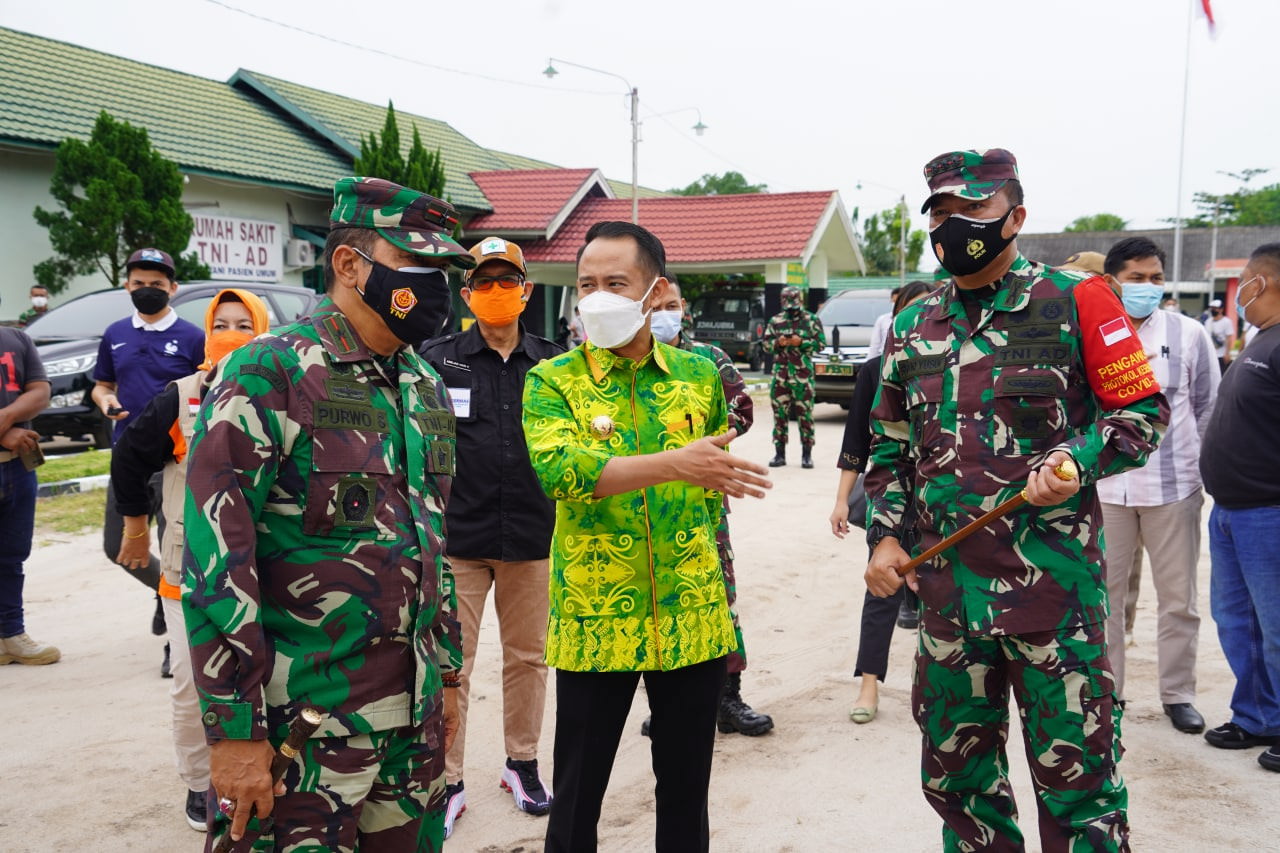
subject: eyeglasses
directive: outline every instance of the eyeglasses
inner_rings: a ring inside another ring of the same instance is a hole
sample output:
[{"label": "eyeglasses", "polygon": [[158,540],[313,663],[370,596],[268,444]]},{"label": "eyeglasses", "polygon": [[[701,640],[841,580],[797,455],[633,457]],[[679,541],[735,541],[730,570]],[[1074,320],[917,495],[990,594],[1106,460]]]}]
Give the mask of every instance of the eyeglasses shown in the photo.
[{"label": "eyeglasses", "polygon": [[519,287],[525,282],[524,277],[516,274],[509,274],[498,276],[476,276],[468,283],[468,287],[475,291],[484,292],[489,290],[496,284],[503,289],[511,289]]}]

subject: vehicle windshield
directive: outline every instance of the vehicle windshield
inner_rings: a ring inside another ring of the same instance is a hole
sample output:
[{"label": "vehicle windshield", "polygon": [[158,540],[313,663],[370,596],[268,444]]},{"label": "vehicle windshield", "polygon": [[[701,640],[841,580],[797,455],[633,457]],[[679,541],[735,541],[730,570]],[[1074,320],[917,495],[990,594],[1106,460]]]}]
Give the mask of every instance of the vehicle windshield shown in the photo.
[{"label": "vehicle windshield", "polygon": [[690,312],[696,317],[707,316],[740,315],[750,315],[752,299],[746,296],[710,296],[697,298]]},{"label": "vehicle windshield", "polygon": [[133,310],[128,293],[121,289],[90,294],[73,300],[60,306],[30,323],[25,330],[30,337],[37,342],[55,340],[68,340],[101,337],[110,323],[130,314]]},{"label": "vehicle windshield", "polygon": [[836,325],[873,326],[879,316],[891,311],[891,301],[886,297],[860,297],[856,298],[833,298],[826,303],[819,313],[819,318],[827,330]]}]

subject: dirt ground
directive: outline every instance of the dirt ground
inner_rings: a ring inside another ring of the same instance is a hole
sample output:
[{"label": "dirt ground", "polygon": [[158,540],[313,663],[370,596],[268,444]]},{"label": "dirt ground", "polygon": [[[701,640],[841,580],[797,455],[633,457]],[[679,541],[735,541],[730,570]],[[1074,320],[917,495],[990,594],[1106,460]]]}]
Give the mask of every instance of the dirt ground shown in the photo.
[{"label": "dirt ground", "polygon": [[[867,726],[848,721],[866,550],[859,537],[836,541],[827,524],[837,478],[834,465],[845,415],[835,405],[818,406],[817,469],[802,471],[793,428],[790,466],[773,471],[775,487],[767,499],[735,502],[731,519],[749,667],[743,678],[745,699],[775,718],[776,731],[758,739],[719,734],[711,790],[712,849],[722,851],[927,851],[940,849],[940,823],[919,792],[919,735],[908,708],[913,632],[897,630],[877,719]],[[60,646],[64,660],[49,667],[0,666],[0,851],[197,851],[204,838],[188,829],[180,811],[185,792],[173,768],[167,683],[158,677],[163,639],[149,635],[152,597],[103,557],[98,536],[39,534],[27,571],[26,610],[30,633]],[[1255,749],[1225,753],[1171,727],[1162,713],[1156,686],[1154,595],[1147,585],[1139,606],[1135,646],[1129,650],[1129,707],[1123,729],[1133,849],[1183,851],[1280,850],[1280,777],[1257,766]],[[540,850],[545,821],[519,813],[497,785],[503,758],[497,631],[490,612],[483,627],[473,689],[466,773],[469,805],[447,847],[459,853]],[[652,850],[653,800],[647,741],[638,734],[646,710],[641,690],[627,724],[600,826],[600,849],[607,851]],[[1199,708],[1212,727],[1227,719],[1233,679],[1220,650],[1208,605],[1208,542],[1200,562]],[[1037,850],[1034,801],[1023,751],[1015,744],[1008,750],[1029,850]],[[771,456],[767,399],[757,398],[757,428],[735,444],[735,451],[764,462]],[[550,782],[554,690],[549,694],[541,761]]]}]

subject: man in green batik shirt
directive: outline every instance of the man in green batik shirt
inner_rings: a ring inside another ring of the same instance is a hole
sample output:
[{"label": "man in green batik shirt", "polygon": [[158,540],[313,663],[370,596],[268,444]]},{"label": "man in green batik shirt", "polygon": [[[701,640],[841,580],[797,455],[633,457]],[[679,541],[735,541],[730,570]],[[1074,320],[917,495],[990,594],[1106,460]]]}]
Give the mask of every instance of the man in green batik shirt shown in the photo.
[{"label": "man in green batik shirt", "polygon": [[[257,833],[252,850],[438,851],[442,848],[445,796],[444,757],[457,726],[456,690],[463,660],[451,569],[445,556],[444,513],[454,473],[455,420],[443,381],[411,348],[441,330],[451,297],[445,267],[473,267],[475,259],[448,236],[458,222],[452,206],[422,193],[374,178],[345,178],[336,183],[325,257],[327,295],[312,315],[247,344],[229,357],[200,411],[191,448],[185,518],[184,603],[194,674],[210,749],[211,777],[221,813],[207,838]],[[327,715],[273,794],[269,769],[274,750],[302,708],[316,706]],[[273,817],[271,829],[248,819],[256,806],[258,818]]]},{"label": "man in green batik shirt", "polygon": [[709,843],[707,800],[719,694],[725,679],[727,657],[737,646],[715,542],[723,495],[763,497],[765,468],[722,451],[735,433],[727,428],[726,402],[716,367],[709,359],[653,341],[646,308],[666,291],[664,248],[654,234],[628,222],[601,222],[589,229],[578,259],[577,284],[587,343],[533,368],[526,379],[523,420],[531,461],[545,492],[558,502],[551,557],[547,662],[557,670],[557,702],[552,809],[546,836],[546,851],[594,851],[601,804],[635,687],[643,673],[652,719],[658,849],[706,850]]}]

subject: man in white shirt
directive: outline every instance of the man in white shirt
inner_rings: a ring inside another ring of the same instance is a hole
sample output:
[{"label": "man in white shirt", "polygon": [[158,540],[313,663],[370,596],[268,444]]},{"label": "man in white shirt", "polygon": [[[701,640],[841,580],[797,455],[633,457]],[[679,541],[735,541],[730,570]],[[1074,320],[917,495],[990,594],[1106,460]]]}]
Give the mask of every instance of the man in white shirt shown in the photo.
[{"label": "man in white shirt", "polygon": [[[867,357],[868,361],[882,355],[889,331],[891,327],[894,314],[892,310],[877,317],[871,332]],[[896,304],[897,298],[901,288],[895,286],[890,292],[891,304]]]},{"label": "man in white shirt", "polygon": [[1209,317],[1204,320],[1204,326],[1208,331],[1218,359],[1221,373],[1225,371],[1231,360],[1235,342],[1235,322],[1225,316],[1222,300],[1214,299],[1209,302]]},{"label": "man in white shirt", "polygon": [[1145,237],[1130,237],[1114,245],[1107,255],[1104,267],[1108,282],[1118,294],[1137,332],[1172,412],[1166,435],[1146,465],[1099,481],[1097,487],[1103,510],[1110,614],[1107,627],[1108,653],[1115,673],[1117,696],[1124,701],[1125,653],[1125,609],[1130,573],[1139,539],[1146,545],[1157,598],[1159,688],[1164,711],[1178,730],[1195,734],[1204,730],[1204,719],[1193,706],[1196,691],[1195,662],[1200,619],[1196,606],[1196,569],[1200,551],[1202,484],[1198,469],[1201,441],[1216,398],[1220,375],[1207,329],[1178,313],[1157,310],[1163,297],[1165,252]]}]

